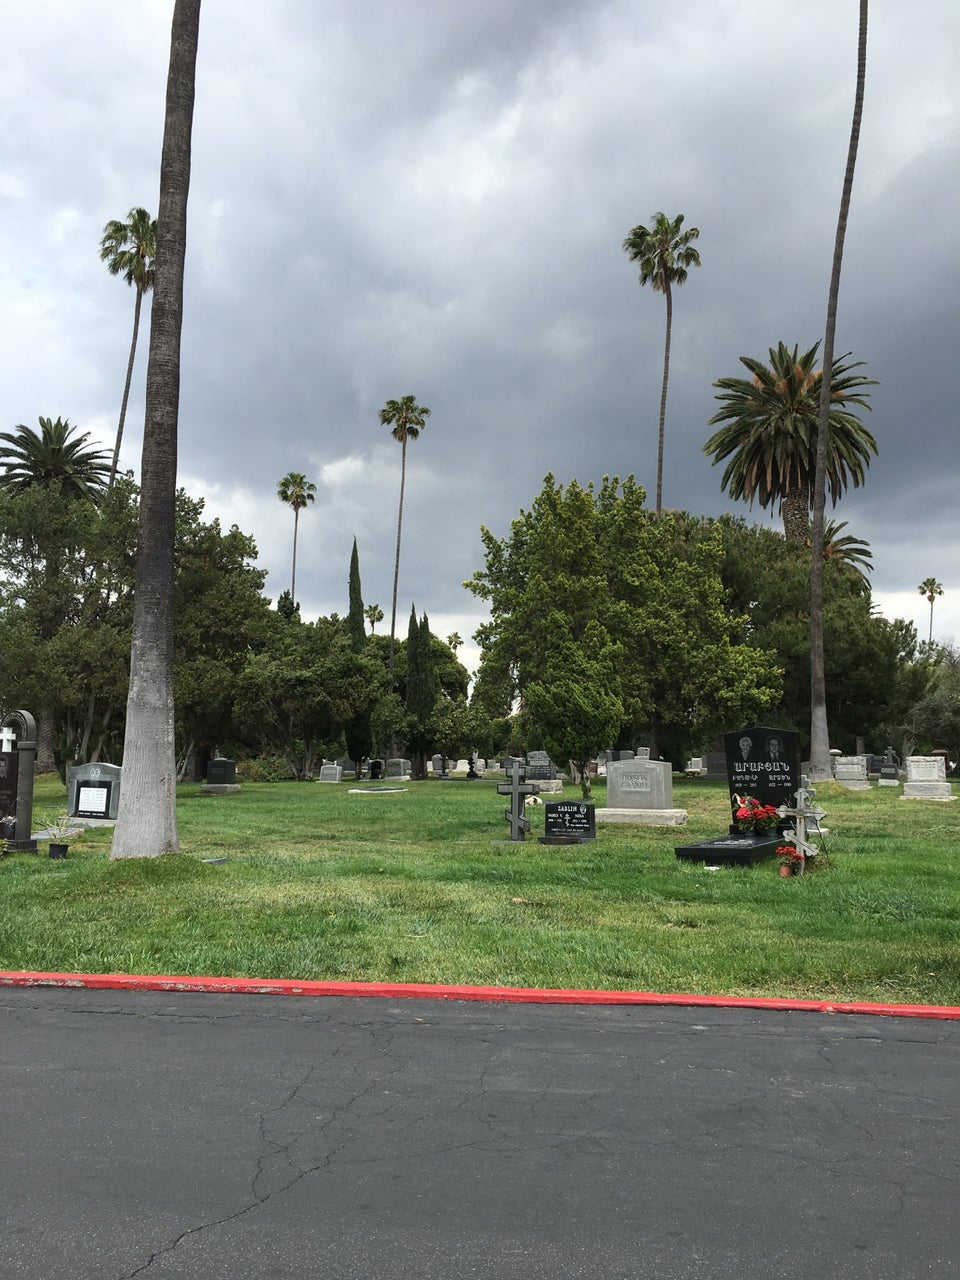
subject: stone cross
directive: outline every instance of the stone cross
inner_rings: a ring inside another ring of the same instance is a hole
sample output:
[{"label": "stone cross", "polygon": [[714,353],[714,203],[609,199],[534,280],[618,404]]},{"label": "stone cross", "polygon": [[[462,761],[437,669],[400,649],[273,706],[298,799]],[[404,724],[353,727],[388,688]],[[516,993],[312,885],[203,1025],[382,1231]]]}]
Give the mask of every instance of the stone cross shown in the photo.
[{"label": "stone cross", "polygon": [[16,741],[16,737],[11,727],[7,726],[3,726],[0,730],[0,751],[5,753],[14,751]]},{"label": "stone cross", "polygon": [[783,833],[785,839],[790,839],[803,856],[801,872],[806,858],[817,856],[818,848],[807,841],[807,822],[812,821],[819,828],[819,821],[826,815],[824,810],[812,804],[816,794],[815,790],[810,788],[808,778],[804,775],[801,779],[801,785],[795,793],[796,805],[792,808],[782,805],[777,809],[780,817],[792,816],[795,820],[793,829],[788,829]]},{"label": "stone cross", "polygon": [[524,781],[525,769],[519,760],[515,759],[511,762],[510,781],[496,785],[498,794],[511,796],[511,807],[503,811],[505,819],[510,825],[512,842],[522,842],[530,828],[530,821],[523,816],[526,797],[537,794],[539,789],[536,783]]}]

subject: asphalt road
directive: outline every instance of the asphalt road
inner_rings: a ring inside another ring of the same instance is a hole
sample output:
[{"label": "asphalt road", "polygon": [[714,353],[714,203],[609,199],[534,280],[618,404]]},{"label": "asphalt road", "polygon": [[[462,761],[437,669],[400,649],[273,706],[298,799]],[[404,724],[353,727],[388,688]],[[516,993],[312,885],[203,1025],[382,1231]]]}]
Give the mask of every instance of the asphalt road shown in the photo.
[{"label": "asphalt road", "polygon": [[622,1280],[919,1280],[960,1274],[960,1023],[866,1016],[656,1007],[536,1006],[433,1001],[8,989],[0,991],[1,1277],[5,1280],[267,1280]]}]

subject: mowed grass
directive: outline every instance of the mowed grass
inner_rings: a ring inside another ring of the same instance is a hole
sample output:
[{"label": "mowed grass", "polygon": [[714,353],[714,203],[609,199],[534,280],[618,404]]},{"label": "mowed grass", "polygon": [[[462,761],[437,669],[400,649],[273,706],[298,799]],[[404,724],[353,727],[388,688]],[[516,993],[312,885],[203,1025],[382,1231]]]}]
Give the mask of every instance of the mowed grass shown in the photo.
[{"label": "mowed grass", "polygon": [[[505,798],[486,780],[413,783],[398,794],[351,795],[348,784],[245,784],[238,795],[201,797],[197,786],[182,787],[178,801],[181,853],[157,859],[109,861],[110,831],[92,829],[73,842],[66,862],[21,853],[0,859],[0,969],[103,973],[114,972],[592,988],[960,1005],[960,805],[906,800],[887,789],[850,793],[831,783],[818,788],[830,833],[814,874],[779,879],[776,861],[714,871],[675,859],[674,846],[726,833],[726,789],[719,782],[675,780],[674,801],[690,813],[685,829],[599,826],[597,842],[578,846],[539,846],[543,809],[527,809],[535,828],[525,844],[506,844]],[[63,788],[54,777],[37,784],[37,813],[63,805]]]}]

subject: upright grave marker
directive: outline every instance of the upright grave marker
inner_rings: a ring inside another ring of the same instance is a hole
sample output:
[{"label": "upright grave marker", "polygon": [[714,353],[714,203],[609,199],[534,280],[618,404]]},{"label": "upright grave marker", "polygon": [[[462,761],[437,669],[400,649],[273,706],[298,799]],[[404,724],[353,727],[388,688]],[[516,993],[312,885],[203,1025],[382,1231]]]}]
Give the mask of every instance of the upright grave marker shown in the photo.
[{"label": "upright grave marker", "polygon": [[111,764],[95,762],[73,767],[69,774],[67,809],[68,816],[96,820],[115,821],[117,817],[122,773],[121,767]]},{"label": "upright grave marker", "polygon": [[16,759],[14,770],[16,776],[13,811],[9,816],[15,817],[14,834],[7,841],[7,849],[12,852],[37,852],[37,845],[32,836],[34,777],[37,748],[36,722],[32,714],[24,710],[18,710],[7,714],[0,723],[0,729],[4,730],[2,740],[7,749],[4,754],[8,756],[14,754],[14,744]]},{"label": "upright grave marker", "polygon": [[900,799],[924,799],[940,801],[951,801],[956,799],[946,778],[945,759],[941,756],[911,756],[906,759],[907,780]]},{"label": "upright grave marker", "polygon": [[[794,813],[797,793],[801,786],[799,750],[799,733],[767,727],[757,726],[724,735],[731,822],[727,836],[675,848],[676,858],[716,863],[751,863],[774,854],[783,840],[776,827],[760,834],[741,831],[735,817],[741,798],[752,797],[762,806],[785,807]],[[788,822],[780,822],[779,826],[786,827]]]},{"label": "upright grave marker", "polygon": [[510,781],[497,784],[497,792],[501,795],[508,795],[512,798],[510,807],[504,811],[505,820],[510,824],[510,842],[523,842],[526,834],[530,829],[530,821],[524,815],[526,797],[539,793],[538,783],[525,781],[525,768],[518,759],[513,759],[508,776]]},{"label": "upright grave marker", "polygon": [[540,844],[556,844],[581,843],[596,839],[595,805],[580,801],[553,802],[547,801],[544,805],[544,836],[537,839]]}]

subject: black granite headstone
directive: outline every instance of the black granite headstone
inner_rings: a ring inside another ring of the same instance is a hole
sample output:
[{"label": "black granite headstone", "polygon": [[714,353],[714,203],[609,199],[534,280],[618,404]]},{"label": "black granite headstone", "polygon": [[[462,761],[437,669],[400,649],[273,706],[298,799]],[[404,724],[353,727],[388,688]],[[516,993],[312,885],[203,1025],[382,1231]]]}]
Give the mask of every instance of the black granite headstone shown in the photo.
[{"label": "black granite headstone", "polygon": [[17,751],[5,751],[0,753],[0,819],[16,816],[17,802],[18,770],[19,759]]},{"label": "black granite headstone", "polygon": [[236,761],[223,758],[215,758],[208,761],[206,780],[208,786],[236,785]]},{"label": "black granite headstone", "polygon": [[752,727],[724,735],[729,790],[732,816],[738,807],[735,796],[752,796],[764,805],[793,807],[796,792],[801,784],[799,733],[767,727]]},{"label": "black granite headstone", "polygon": [[544,843],[549,843],[553,840],[559,842],[581,842],[596,839],[595,814],[595,805],[583,802],[544,802]]}]

